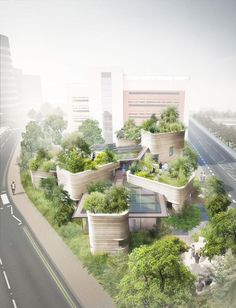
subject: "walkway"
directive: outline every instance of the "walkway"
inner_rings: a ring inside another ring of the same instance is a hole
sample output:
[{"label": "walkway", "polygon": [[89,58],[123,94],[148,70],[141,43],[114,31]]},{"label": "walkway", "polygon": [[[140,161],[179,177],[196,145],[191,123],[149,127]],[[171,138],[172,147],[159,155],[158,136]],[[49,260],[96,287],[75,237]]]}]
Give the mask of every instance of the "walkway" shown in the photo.
[{"label": "walkway", "polygon": [[16,183],[17,193],[13,198],[15,204],[27,222],[30,228],[39,242],[53,261],[56,267],[63,277],[72,291],[79,299],[84,308],[110,308],[115,306],[110,296],[106,293],[101,285],[96,281],[94,277],[87,272],[83,265],[73,254],[56,232],[31,202],[25,193],[20,180],[19,168],[17,164],[17,158],[19,151],[19,146],[14,155],[9,168],[8,179],[9,192],[10,190],[10,184],[13,179]]}]

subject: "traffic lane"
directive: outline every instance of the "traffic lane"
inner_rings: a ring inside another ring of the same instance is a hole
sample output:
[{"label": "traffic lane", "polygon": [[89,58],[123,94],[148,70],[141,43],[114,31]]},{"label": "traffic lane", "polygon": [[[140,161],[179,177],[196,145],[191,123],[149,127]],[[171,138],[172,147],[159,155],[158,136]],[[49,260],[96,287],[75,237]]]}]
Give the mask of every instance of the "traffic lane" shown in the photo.
[{"label": "traffic lane", "polygon": [[53,276],[44,265],[43,261],[35,249],[33,249],[32,245],[26,233],[24,224],[20,224],[11,214],[11,208],[9,205],[5,205],[3,210],[1,210],[0,240],[1,252],[1,258],[6,270],[13,294],[17,304],[20,307],[33,307],[37,308],[46,307],[54,308],[59,307],[71,307],[56,283]]},{"label": "traffic lane", "polygon": [[[13,305],[12,298],[14,301],[14,298],[9,294],[11,293],[7,286],[6,279],[4,275],[4,271],[6,276],[6,273],[3,265],[0,264],[0,307],[8,308],[12,308],[14,307]],[[0,258],[0,262],[1,264],[1,260]]]},{"label": "traffic lane", "polygon": [[195,124],[190,121],[189,129],[190,139],[192,134],[193,134],[195,138],[203,143],[205,147],[210,149],[214,151],[215,158],[218,162],[231,163],[235,163],[236,161],[234,157],[229,153],[219,144],[214,140],[209,137],[205,132],[198,128]]},{"label": "traffic lane", "polygon": [[16,144],[19,137],[19,135],[17,132],[13,132],[9,134],[7,141],[7,143],[1,143],[0,150],[0,176],[1,174],[0,183],[0,188],[1,190],[5,190],[6,178],[7,165],[14,150]]},{"label": "traffic lane", "polygon": [[[234,205],[236,204],[236,181],[234,177],[236,168],[236,164],[234,162],[232,163],[223,163],[225,162],[218,163],[214,160],[212,158],[212,153],[213,149],[208,148],[205,144],[202,144],[201,140],[198,138],[196,138],[196,134],[192,134],[192,130],[190,135],[189,133],[189,141],[194,145],[196,149],[199,153],[200,159],[200,166],[205,168],[207,171],[209,175],[216,175],[222,179],[224,181],[226,190]],[[228,168],[230,168],[230,173],[228,169]],[[224,151],[221,154],[223,155]]]},{"label": "traffic lane", "polygon": [[196,134],[191,133],[189,137],[190,141],[196,145],[200,148],[201,148],[201,153],[205,152],[205,160],[204,158],[202,159],[203,163],[205,162],[209,165],[215,166],[216,165],[220,167],[232,180],[234,182],[236,187],[236,161],[232,159],[231,163],[226,156],[225,158],[225,152],[220,146],[216,147],[217,146],[208,148],[204,142],[204,139],[201,139],[197,138]]},{"label": "traffic lane", "polygon": [[[32,244],[32,237],[28,231],[26,235],[25,229],[15,229],[19,223],[18,218],[24,223],[24,220],[12,202],[11,204],[13,206],[5,205],[1,211],[0,236],[0,240],[1,254],[6,267],[9,269],[9,281],[12,281],[11,287],[16,290],[17,301],[21,302],[19,307],[72,307],[70,306],[79,307],[79,306],[73,296],[67,288],[65,283],[56,270],[50,265],[45,256],[40,251],[39,245],[35,250],[35,240]],[[10,139],[4,151],[4,160],[1,154],[1,159],[2,171],[5,172],[11,151],[15,150]],[[73,298],[72,304],[68,299]],[[12,209],[14,212],[14,218],[11,212]],[[9,201],[12,201],[9,195]],[[64,294],[68,297],[66,299]],[[5,184],[5,178],[3,180]],[[5,195],[7,193],[1,193]]]}]

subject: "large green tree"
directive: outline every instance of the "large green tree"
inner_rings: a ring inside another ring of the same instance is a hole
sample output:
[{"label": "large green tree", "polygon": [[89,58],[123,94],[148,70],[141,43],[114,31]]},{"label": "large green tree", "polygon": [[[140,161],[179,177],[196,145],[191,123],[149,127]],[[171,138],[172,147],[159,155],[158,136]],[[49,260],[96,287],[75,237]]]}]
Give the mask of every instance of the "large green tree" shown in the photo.
[{"label": "large green tree", "polygon": [[102,131],[100,127],[99,126],[99,122],[96,120],[88,119],[84,121],[79,128],[79,132],[81,132],[84,140],[90,145],[97,144],[102,144],[105,142],[103,138],[102,137]]},{"label": "large green tree", "polygon": [[47,116],[43,123],[44,130],[48,138],[51,139],[54,144],[59,144],[62,138],[62,132],[66,129],[67,123],[63,118],[63,116],[61,115],[52,114]]},{"label": "large green tree", "polygon": [[212,217],[216,214],[223,211],[226,211],[231,203],[231,202],[227,195],[226,194],[222,194],[216,195],[212,194],[214,195],[210,196],[206,199],[205,206],[207,210],[209,216]]},{"label": "large green tree", "polygon": [[75,131],[77,132],[73,132],[65,136],[62,140],[61,145],[63,148],[64,149],[72,150],[74,148],[79,149],[83,152],[87,154],[90,154],[90,151],[89,146],[81,136],[79,132]]},{"label": "large green tree", "polygon": [[135,249],[129,256],[128,267],[128,271],[121,281],[119,287],[119,293],[116,298],[116,300],[118,307],[131,307],[135,308],[148,307],[189,307],[190,303],[192,303],[195,292],[195,288],[194,284],[195,278],[185,266],[182,262],[180,255],[188,249],[185,243],[174,237],[169,237],[155,242],[155,243],[149,246],[144,245]]},{"label": "large green tree", "polygon": [[222,211],[226,211],[231,202],[227,194],[225,189],[224,182],[216,177],[211,177],[207,179],[206,184],[204,189],[205,201],[205,205],[208,213],[210,217],[212,217],[216,214],[221,212]]},{"label": "large green tree", "polygon": [[206,240],[206,244],[204,248],[204,254],[210,258],[214,257],[216,255],[225,255],[228,249],[231,249],[232,253],[236,256],[236,209],[232,208],[225,212],[221,212],[214,215],[211,221],[208,229],[205,236]]}]

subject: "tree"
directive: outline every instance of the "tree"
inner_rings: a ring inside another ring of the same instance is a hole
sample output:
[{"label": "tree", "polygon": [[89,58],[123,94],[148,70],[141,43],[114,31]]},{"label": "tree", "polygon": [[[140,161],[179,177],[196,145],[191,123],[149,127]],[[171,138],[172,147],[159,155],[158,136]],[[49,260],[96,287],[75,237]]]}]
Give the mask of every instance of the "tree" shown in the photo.
[{"label": "tree", "polygon": [[62,132],[66,129],[67,123],[63,118],[63,116],[61,115],[52,114],[47,116],[43,123],[43,125],[45,132],[49,138],[50,139],[51,139],[54,144],[60,144],[60,142],[62,138]]},{"label": "tree", "polygon": [[205,197],[207,198],[214,195],[225,195],[226,193],[224,183],[223,181],[214,176],[210,177],[209,177],[206,182],[205,193]]},{"label": "tree", "polygon": [[205,236],[207,241],[203,253],[210,258],[216,255],[225,255],[228,249],[231,249],[232,253],[236,256],[236,209],[232,208],[225,212],[220,212],[214,215],[211,221],[207,232]]},{"label": "tree", "polygon": [[71,150],[74,148],[79,149],[83,152],[87,154],[90,154],[90,150],[89,146],[85,140],[80,136],[79,132],[73,132],[64,137],[61,143],[62,148],[65,149]]},{"label": "tree", "polygon": [[81,132],[83,136],[83,138],[89,145],[98,144],[102,144],[105,142],[103,138],[102,137],[102,131],[99,127],[99,122],[96,120],[88,119],[84,121],[79,128],[79,132]]},{"label": "tree", "polygon": [[185,266],[182,262],[180,255],[188,249],[185,243],[174,237],[168,237],[155,242],[149,246],[144,245],[133,250],[133,252],[129,255],[128,270],[119,285],[119,292],[116,298],[116,302],[119,307],[171,307],[189,307],[190,303],[192,303],[195,292],[195,288],[194,284],[195,278]]},{"label": "tree", "polygon": [[21,146],[25,151],[27,151],[32,157],[34,153],[41,148],[42,148],[42,140],[44,136],[41,128],[39,124],[35,121],[30,121],[26,126],[25,132],[22,133],[22,137]]},{"label": "tree", "polygon": [[231,203],[231,202],[227,195],[225,194],[221,194],[217,195],[213,194],[206,199],[205,206],[210,217],[212,217],[216,214],[223,211],[226,211]]},{"label": "tree", "polygon": [[169,107],[167,108],[163,111],[161,115],[161,119],[165,121],[167,123],[174,123],[178,121],[179,115],[179,114],[176,107]]}]

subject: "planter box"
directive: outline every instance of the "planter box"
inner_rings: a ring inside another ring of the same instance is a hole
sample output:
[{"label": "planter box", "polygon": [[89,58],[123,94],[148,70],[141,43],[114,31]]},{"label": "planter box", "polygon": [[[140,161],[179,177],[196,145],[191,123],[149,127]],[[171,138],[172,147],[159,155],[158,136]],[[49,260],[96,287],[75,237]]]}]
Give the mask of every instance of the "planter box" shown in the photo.
[{"label": "planter box", "polygon": [[57,173],[58,183],[59,185],[63,185],[64,189],[68,191],[69,194],[71,199],[76,201],[80,199],[83,193],[87,192],[87,186],[89,183],[98,181],[103,180],[101,181],[112,179],[113,175],[113,171],[115,171],[121,165],[118,163],[108,163],[108,164],[100,166],[99,166],[97,170],[88,170],[81,172],[77,173],[73,173],[64,169],[59,169],[61,168],[57,167]]},{"label": "planter box", "polygon": [[[142,130],[141,135],[141,143],[143,147],[148,147],[152,155],[158,155],[158,161],[163,163],[168,162],[182,155],[182,153],[184,146],[185,131],[165,133],[151,133],[147,131]],[[171,147],[173,147],[173,153],[171,153],[172,151]]]},{"label": "planter box", "polygon": [[139,144],[140,143],[140,139],[138,140],[132,140],[122,139],[116,138],[116,147],[124,147],[135,146]]},{"label": "planter box", "polygon": [[38,188],[40,184],[41,179],[44,179],[52,176],[56,176],[56,171],[51,171],[47,172],[40,170],[36,170],[38,171],[30,171],[31,179],[33,185]]},{"label": "planter box", "polygon": [[128,252],[129,244],[129,228],[128,211],[117,214],[95,214],[87,212],[89,231],[90,248],[92,253],[103,253],[105,252],[110,253],[114,253],[122,251]]},{"label": "planter box", "polygon": [[177,211],[181,210],[184,203],[187,199],[189,195],[193,190],[193,181],[195,176],[194,172],[189,180],[189,181],[185,186],[179,187],[173,186],[153,180],[147,179],[146,178],[131,174],[129,170],[127,173],[127,181],[132,184],[157,193],[164,195],[167,201],[172,203],[173,208]]}]

